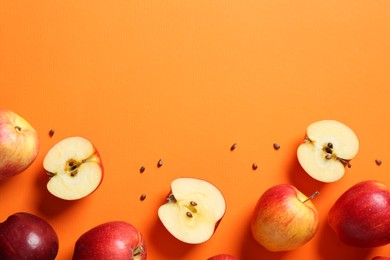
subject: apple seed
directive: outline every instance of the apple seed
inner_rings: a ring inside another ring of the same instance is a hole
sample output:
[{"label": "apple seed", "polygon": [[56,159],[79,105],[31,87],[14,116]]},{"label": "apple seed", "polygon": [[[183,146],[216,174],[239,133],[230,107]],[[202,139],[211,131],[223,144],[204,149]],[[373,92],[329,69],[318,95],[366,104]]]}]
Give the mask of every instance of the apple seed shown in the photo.
[{"label": "apple seed", "polygon": [[378,160],[375,160],[376,163],[379,167],[382,163],[383,162],[379,159],[376,159]]},{"label": "apple seed", "polygon": [[280,145],[278,143],[274,143],[273,146],[275,150],[279,150],[280,149]]},{"label": "apple seed", "polygon": [[144,201],[146,199],[146,195],[144,192],[140,197],[140,201]]},{"label": "apple seed", "polygon": [[143,166],[141,166],[140,171],[140,173],[143,173],[145,171],[145,167]]},{"label": "apple seed", "polygon": [[252,169],[255,170],[258,168],[257,164],[255,163],[252,164]]},{"label": "apple seed", "polygon": [[163,163],[162,159],[160,159],[157,164],[158,167],[160,167],[164,164]]},{"label": "apple seed", "polygon": [[197,203],[194,201],[190,201],[190,205],[193,206],[197,206]]},{"label": "apple seed", "polygon": [[192,218],[193,216],[191,212],[186,212],[186,216]]},{"label": "apple seed", "polygon": [[49,136],[52,137],[54,135],[55,131],[56,130],[52,129],[49,131]]},{"label": "apple seed", "polygon": [[232,151],[236,149],[237,145],[235,142],[231,147],[230,150]]}]

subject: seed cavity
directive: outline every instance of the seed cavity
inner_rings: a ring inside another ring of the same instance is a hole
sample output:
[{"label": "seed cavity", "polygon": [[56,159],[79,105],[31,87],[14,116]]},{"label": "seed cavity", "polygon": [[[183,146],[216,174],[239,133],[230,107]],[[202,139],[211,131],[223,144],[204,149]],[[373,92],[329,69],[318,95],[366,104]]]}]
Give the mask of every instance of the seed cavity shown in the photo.
[{"label": "seed cavity", "polygon": [[79,162],[73,159],[69,159],[66,164],[65,167],[65,173],[66,173],[73,177],[74,176],[78,173],[78,169],[81,164],[81,162]]}]

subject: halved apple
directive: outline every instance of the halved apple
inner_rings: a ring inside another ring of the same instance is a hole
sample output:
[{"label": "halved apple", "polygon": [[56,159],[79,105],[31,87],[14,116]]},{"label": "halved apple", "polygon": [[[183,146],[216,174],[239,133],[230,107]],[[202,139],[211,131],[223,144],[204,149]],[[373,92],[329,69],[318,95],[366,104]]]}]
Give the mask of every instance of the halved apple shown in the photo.
[{"label": "halved apple", "polygon": [[85,138],[75,136],[66,138],[57,143],[49,150],[44,159],[43,166],[49,175],[50,178],[47,184],[47,188],[50,193],[59,198],[66,200],[74,200],[82,198],[90,194],[98,188],[103,178],[104,172],[102,162],[99,154],[97,150],[91,142]]},{"label": "halved apple", "polygon": [[307,127],[305,142],[299,146],[297,152],[298,161],[304,170],[312,177],[317,180],[324,182],[334,182],[342,178],[345,172],[345,166],[351,167],[350,160],[354,158],[357,154],[359,149],[359,141],[353,130],[341,122],[334,120],[322,120],[313,123]]},{"label": "halved apple", "polygon": [[224,215],[226,208],[225,200],[220,190],[210,183],[204,180],[193,178],[176,178],[171,184],[171,191],[167,198],[167,203],[163,204],[158,210],[158,215],[164,226],[174,237],[183,242],[191,244],[197,244],[202,243],[210,239],[214,233],[220,221]]}]

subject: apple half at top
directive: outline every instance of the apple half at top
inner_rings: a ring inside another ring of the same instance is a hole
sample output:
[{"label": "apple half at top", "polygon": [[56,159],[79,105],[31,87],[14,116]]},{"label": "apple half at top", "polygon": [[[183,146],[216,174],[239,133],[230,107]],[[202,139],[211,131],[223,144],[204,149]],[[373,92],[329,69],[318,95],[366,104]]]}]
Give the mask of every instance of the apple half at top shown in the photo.
[{"label": "apple half at top", "polygon": [[359,142],[357,137],[351,128],[340,122],[333,120],[322,120],[313,123],[307,127],[305,142],[299,146],[297,152],[298,161],[304,170],[312,177],[317,180],[324,182],[334,182],[342,178],[345,172],[345,166],[351,167],[350,162],[357,154],[359,149]]},{"label": "apple half at top", "polygon": [[50,176],[47,186],[48,191],[55,196],[65,200],[74,200],[82,198],[88,195],[98,188],[103,178],[103,165],[99,153],[90,141],[82,137],[68,137],[55,144],[48,152],[45,157],[43,163],[44,168]]},{"label": "apple half at top", "polygon": [[191,244],[197,244],[202,243],[210,239],[214,233],[220,221],[224,215],[226,208],[225,200],[221,192],[212,184],[204,180],[193,178],[176,178],[171,184],[171,191],[167,199],[167,203],[163,204],[158,210],[158,216],[165,227],[174,237],[183,242]]}]

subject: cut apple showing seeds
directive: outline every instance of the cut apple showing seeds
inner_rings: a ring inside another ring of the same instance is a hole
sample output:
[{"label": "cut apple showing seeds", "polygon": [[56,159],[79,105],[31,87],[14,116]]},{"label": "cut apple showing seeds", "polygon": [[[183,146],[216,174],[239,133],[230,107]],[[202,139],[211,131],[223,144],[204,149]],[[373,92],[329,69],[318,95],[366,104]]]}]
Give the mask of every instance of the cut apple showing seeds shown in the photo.
[{"label": "cut apple showing seeds", "polygon": [[66,200],[76,200],[84,197],[90,194],[98,188],[103,178],[103,165],[99,153],[90,141],[82,137],[70,137],[62,140],[56,144],[49,150],[44,159],[43,166],[49,175],[50,178],[47,184],[47,188],[50,193],[59,198]]},{"label": "cut apple showing seeds", "polygon": [[297,152],[298,161],[304,170],[312,177],[317,180],[324,182],[334,182],[342,178],[345,172],[345,166],[351,167],[350,161],[357,155],[359,148],[359,142],[357,137],[353,130],[344,124],[335,120],[320,120],[308,126],[304,143],[299,146]]},{"label": "cut apple showing seeds", "polygon": [[224,215],[226,208],[225,200],[221,192],[212,184],[204,180],[193,178],[177,178],[171,184],[171,191],[167,198],[167,202],[161,206],[158,211],[158,216],[165,227],[174,237],[183,242],[191,244],[197,244],[202,243],[210,239],[214,233],[220,221]]}]

